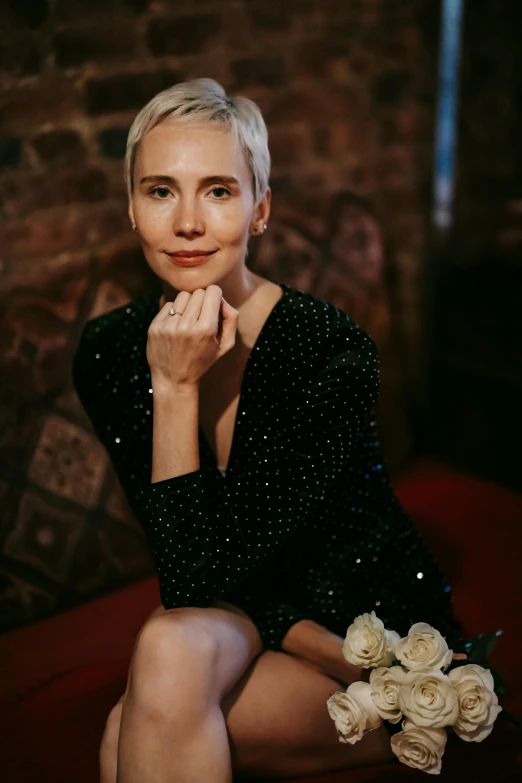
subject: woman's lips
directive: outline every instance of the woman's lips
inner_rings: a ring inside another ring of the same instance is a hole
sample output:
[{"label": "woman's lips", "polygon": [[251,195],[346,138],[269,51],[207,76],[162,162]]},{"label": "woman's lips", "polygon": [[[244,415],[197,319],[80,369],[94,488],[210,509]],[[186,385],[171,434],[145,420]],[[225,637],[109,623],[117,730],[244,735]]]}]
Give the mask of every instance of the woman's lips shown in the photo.
[{"label": "woman's lips", "polygon": [[186,254],[173,254],[167,253],[172,260],[177,264],[181,266],[188,267],[196,266],[201,264],[205,262],[208,258],[217,251],[212,251],[212,252],[201,254]]}]

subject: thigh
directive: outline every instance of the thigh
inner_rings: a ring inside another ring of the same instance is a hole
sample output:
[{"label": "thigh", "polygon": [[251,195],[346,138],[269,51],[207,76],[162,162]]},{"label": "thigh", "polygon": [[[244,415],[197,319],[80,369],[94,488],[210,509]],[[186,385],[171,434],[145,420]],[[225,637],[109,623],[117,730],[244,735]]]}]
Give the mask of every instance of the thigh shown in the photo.
[{"label": "thigh", "polygon": [[327,711],[326,700],[342,686],[304,661],[284,652],[266,651],[252,662],[236,685],[221,703],[229,735],[233,767],[236,776],[257,777],[315,775],[366,764],[375,764],[395,759],[390,747],[390,738],[384,726],[369,733],[354,745],[340,743],[334,724]]},{"label": "thigh", "polygon": [[[162,634],[172,623],[198,633],[202,631],[216,642],[216,670],[211,678],[216,688],[214,695],[221,707],[227,727],[234,771],[237,776],[259,777],[312,775],[367,763],[378,763],[395,757],[391,754],[389,736],[383,728],[370,733],[353,746],[339,743],[334,724],[327,712],[326,699],[342,686],[303,660],[283,652],[263,651],[260,636],[252,620],[237,606],[217,601],[211,608],[156,609],[138,634],[133,655],[133,660],[150,623],[161,621]],[[113,711],[114,721],[119,720],[129,687]]]}]

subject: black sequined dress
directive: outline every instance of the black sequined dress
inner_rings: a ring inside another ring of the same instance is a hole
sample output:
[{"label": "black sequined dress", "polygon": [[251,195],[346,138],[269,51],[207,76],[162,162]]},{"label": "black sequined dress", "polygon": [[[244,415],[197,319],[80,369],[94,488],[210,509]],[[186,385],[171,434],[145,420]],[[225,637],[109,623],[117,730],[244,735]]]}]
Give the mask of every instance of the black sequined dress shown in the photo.
[{"label": "black sequined dress", "polygon": [[200,427],[199,431],[200,469],[151,484],[153,401],[146,347],[148,326],[159,310],[160,289],[86,323],[73,362],[74,386],[101,442],[105,446],[134,513],[144,529],[155,556],[163,606],[208,606],[220,598],[240,606],[256,623],[266,648],[278,650],[289,627],[307,617],[343,636],[356,615],[374,610],[387,626],[405,636],[413,622],[424,621],[436,626],[456,650],[462,632],[453,614],[449,586],[393,492],[379,447],[374,411],[379,386],[378,359],[375,344],[345,313],[312,295],[280,283],[284,293],[267,318],[246,364],[227,471],[222,473]]}]

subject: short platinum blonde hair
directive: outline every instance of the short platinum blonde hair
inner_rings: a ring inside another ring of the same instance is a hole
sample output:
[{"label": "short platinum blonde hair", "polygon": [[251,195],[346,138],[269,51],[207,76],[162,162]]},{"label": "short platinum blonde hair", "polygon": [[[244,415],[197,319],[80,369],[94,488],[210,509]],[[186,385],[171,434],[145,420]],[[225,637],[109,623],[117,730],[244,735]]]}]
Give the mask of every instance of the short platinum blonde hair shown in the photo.
[{"label": "short platinum blonde hair", "polygon": [[128,136],[125,159],[125,177],[129,198],[131,200],[134,187],[134,166],[139,145],[145,134],[167,118],[188,125],[208,122],[220,124],[223,128],[232,132],[235,141],[243,151],[252,174],[252,182],[255,205],[264,197],[269,187],[270,159],[267,128],[259,108],[255,102],[243,96],[229,96],[219,83],[209,78],[200,78],[176,84],[157,94],[140,111],[131,125]]}]

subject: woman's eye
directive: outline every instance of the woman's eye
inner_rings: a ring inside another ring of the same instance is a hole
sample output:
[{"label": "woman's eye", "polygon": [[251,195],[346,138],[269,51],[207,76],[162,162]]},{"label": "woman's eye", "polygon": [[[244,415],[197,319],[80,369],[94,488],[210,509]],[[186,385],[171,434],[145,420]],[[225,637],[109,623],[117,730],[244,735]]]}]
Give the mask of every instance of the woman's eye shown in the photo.
[{"label": "woman's eye", "polygon": [[220,186],[217,186],[212,189],[212,193],[219,199],[223,198],[225,196],[230,195],[230,191],[224,187]]},{"label": "woman's eye", "polygon": [[163,199],[167,197],[169,195],[170,191],[165,187],[158,186],[151,189],[150,193],[154,195],[158,196],[158,198]]}]

